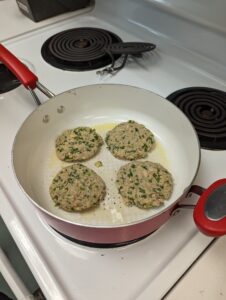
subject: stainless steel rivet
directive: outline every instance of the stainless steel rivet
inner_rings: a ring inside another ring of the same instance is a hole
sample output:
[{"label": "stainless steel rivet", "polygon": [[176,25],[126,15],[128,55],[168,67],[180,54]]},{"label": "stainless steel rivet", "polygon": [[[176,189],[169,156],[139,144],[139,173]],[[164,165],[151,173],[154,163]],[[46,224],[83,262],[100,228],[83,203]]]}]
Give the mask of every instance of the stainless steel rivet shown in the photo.
[{"label": "stainless steel rivet", "polygon": [[57,110],[58,113],[63,113],[65,109],[65,107],[61,105],[61,106],[58,107]]},{"label": "stainless steel rivet", "polygon": [[46,123],[48,123],[50,119],[49,115],[45,115],[43,118],[43,122]]}]

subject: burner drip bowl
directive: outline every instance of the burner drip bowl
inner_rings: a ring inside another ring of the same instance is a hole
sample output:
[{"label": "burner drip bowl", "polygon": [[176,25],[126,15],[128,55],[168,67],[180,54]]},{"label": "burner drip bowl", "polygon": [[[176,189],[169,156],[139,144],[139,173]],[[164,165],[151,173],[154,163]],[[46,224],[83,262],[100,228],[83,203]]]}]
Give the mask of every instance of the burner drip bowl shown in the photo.
[{"label": "burner drip bowl", "polygon": [[226,92],[210,88],[200,87],[190,87],[192,88],[187,88],[176,91],[166,98],[172,102],[181,109],[193,124],[198,134],[200,142],[202,148],[217,150],[221,150],[226,149]]},{"label": "burner drip bowl", "polygon": [[[112,62],[112,58],[106,53],[106,49],[113,43],[123,42],[118,36],[113,33],[103,29],[95,28],[84,27],[82,28],[77,28],[68,30],[58,33],[47,40],[43,45],[41,51],[42,55],[46,62],[58,68],[66,70],[77,71],[81,71],[92,70],[100,68],[106,66]],[[114,55],[114,59],[118,59],[121,55]]]}]

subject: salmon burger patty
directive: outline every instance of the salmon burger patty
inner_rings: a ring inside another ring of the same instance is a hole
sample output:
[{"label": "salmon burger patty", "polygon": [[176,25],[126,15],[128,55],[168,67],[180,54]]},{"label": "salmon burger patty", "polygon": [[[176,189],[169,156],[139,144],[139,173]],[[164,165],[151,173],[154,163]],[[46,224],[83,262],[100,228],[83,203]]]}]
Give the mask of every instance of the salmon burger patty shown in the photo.
[{"label": "salmon burger patty", "polygon": [[68,162],[84,161],[89,159],[96,155],[100,149],[101,145],[103,144],[103,140],[101,136],[97,134],[96,130],[88,127],[77,127],[77,128],[65,130],[62,134],[57,137],[55,144],[57,157],[61,160]]},{"label": "salmon burger patty", "polygon": [[118,190],[122,197],[124,202],[128,206],[132,206],[134,205],[140,208],[144,208],[144,209],[161,206],[164,202],[164,201],[169,199],[172,193],[173,187],[173,180],[172,176],[163,166],[158,163],[154,163],[149,161],[142,161],[137,162],[131,162],[125,165],[120,168],[117,174],[117,178],[116,183]]},{"label": "salmon burger patty", "polygon": [[106,187],[104,182],[101,177],[89,168],[81,164],[74,164],[69,166],[62,169],[53,179],[49,189],[50,194],[52,199],[55,203],[55,205],[64,210],[69,212],[80,211],[86,210],[96,206],[104,199],[106,191]]},{"label": "salmon burger patty", "polygon": [[105,140],[110,151],[116,158],[129,160],[133,160],[147,157],[148,153],[152,150],[155,142],[153,133],[143,125],[139,124],[134,121],[130,120],[131,121],[121,123],[119,124],[107,133]]}]

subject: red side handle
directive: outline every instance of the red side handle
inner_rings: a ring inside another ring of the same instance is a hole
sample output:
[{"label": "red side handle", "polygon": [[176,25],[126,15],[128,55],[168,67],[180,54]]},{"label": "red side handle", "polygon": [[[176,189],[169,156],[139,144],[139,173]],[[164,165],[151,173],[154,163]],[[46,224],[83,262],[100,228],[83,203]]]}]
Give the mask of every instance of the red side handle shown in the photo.
[{"label": "red side handle", "polygon": [[206,235],[211,236],[217,237],[222,236],[226,234],[226,179],[220,179],[215,182],[206,189],[201,196],[194,210],[194,215],[193,213],[194,220],[196,224],[200,231]]},{"label": "red side handle", "polygon": [[7,49],[1,44],[0,45],[0,60],[4,65],[8,67],[8,68],[17,78],[26,88],[31,87],[29,88],[34,89],[38,80],[37,76],[30,71],[22,62]]}]

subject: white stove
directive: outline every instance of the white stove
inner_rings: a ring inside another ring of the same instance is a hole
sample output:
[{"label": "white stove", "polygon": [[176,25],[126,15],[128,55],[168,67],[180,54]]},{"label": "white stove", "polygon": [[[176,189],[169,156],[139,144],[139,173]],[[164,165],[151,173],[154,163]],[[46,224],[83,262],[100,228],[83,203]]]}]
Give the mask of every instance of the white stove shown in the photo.
[{"label": "white stove", "polygon": [[[4,45],[25,63],[38,76],[40,81],[55,94],[77,87],[98,83],[118,83],[136,86],[147,89],[165,97],[176,90],[192,86],[204,86],[226,91],[224,80],[226,76],[226,69],[222,65],[225,55],[221,49],[214,55],[214,45],[209,44],[209,48],[202,47],[197,39],[205,33],[205,45],[214,36],[215,42],[222,43],[222,35],[201,24],[195,23],[194,20],[185,19],[157,6],[155,1],[111,1],[97,0],[95,8],[91,12],[62,21],[25,34],[4,43]],[[20,190],[12,172],[11,155],[12,144],[18,128],[25,119],[36,107],[30,94],[26,89],[21,86],[16,89],[0,95],[0,135],[1,139],[0,162],[0,212],[9,229],[47,299],[76,299],[80,300],[97,299],[118,299],[122,300],[137,299],[161,299],[208,246],[214,240],[199,233],[193,222],[192,210],[179,210],[164,226],[148,237],[136,243],[118,248],[104,249],[82,246],[66,239],[49,227]],[[155,51],[144,55],[144,59],[136,58],[132,59],[114,76],[97,76],[96,70],[80,72],[64,71],[47,64],[41,56],[41,45],[51,36],[58,32],[75,27],[96,27],[105,29],[115,33],[125,41],[143,41],[158,45]],[[201,150],[201,166],[194,184],[206,187],[217,179],[225,177],[226,151]],[[47,101],[43,95],[39,94],[41,101]],[[196,201],[195,197],[184,201]],[[183,34],[188,35],[187,40]]]}]

